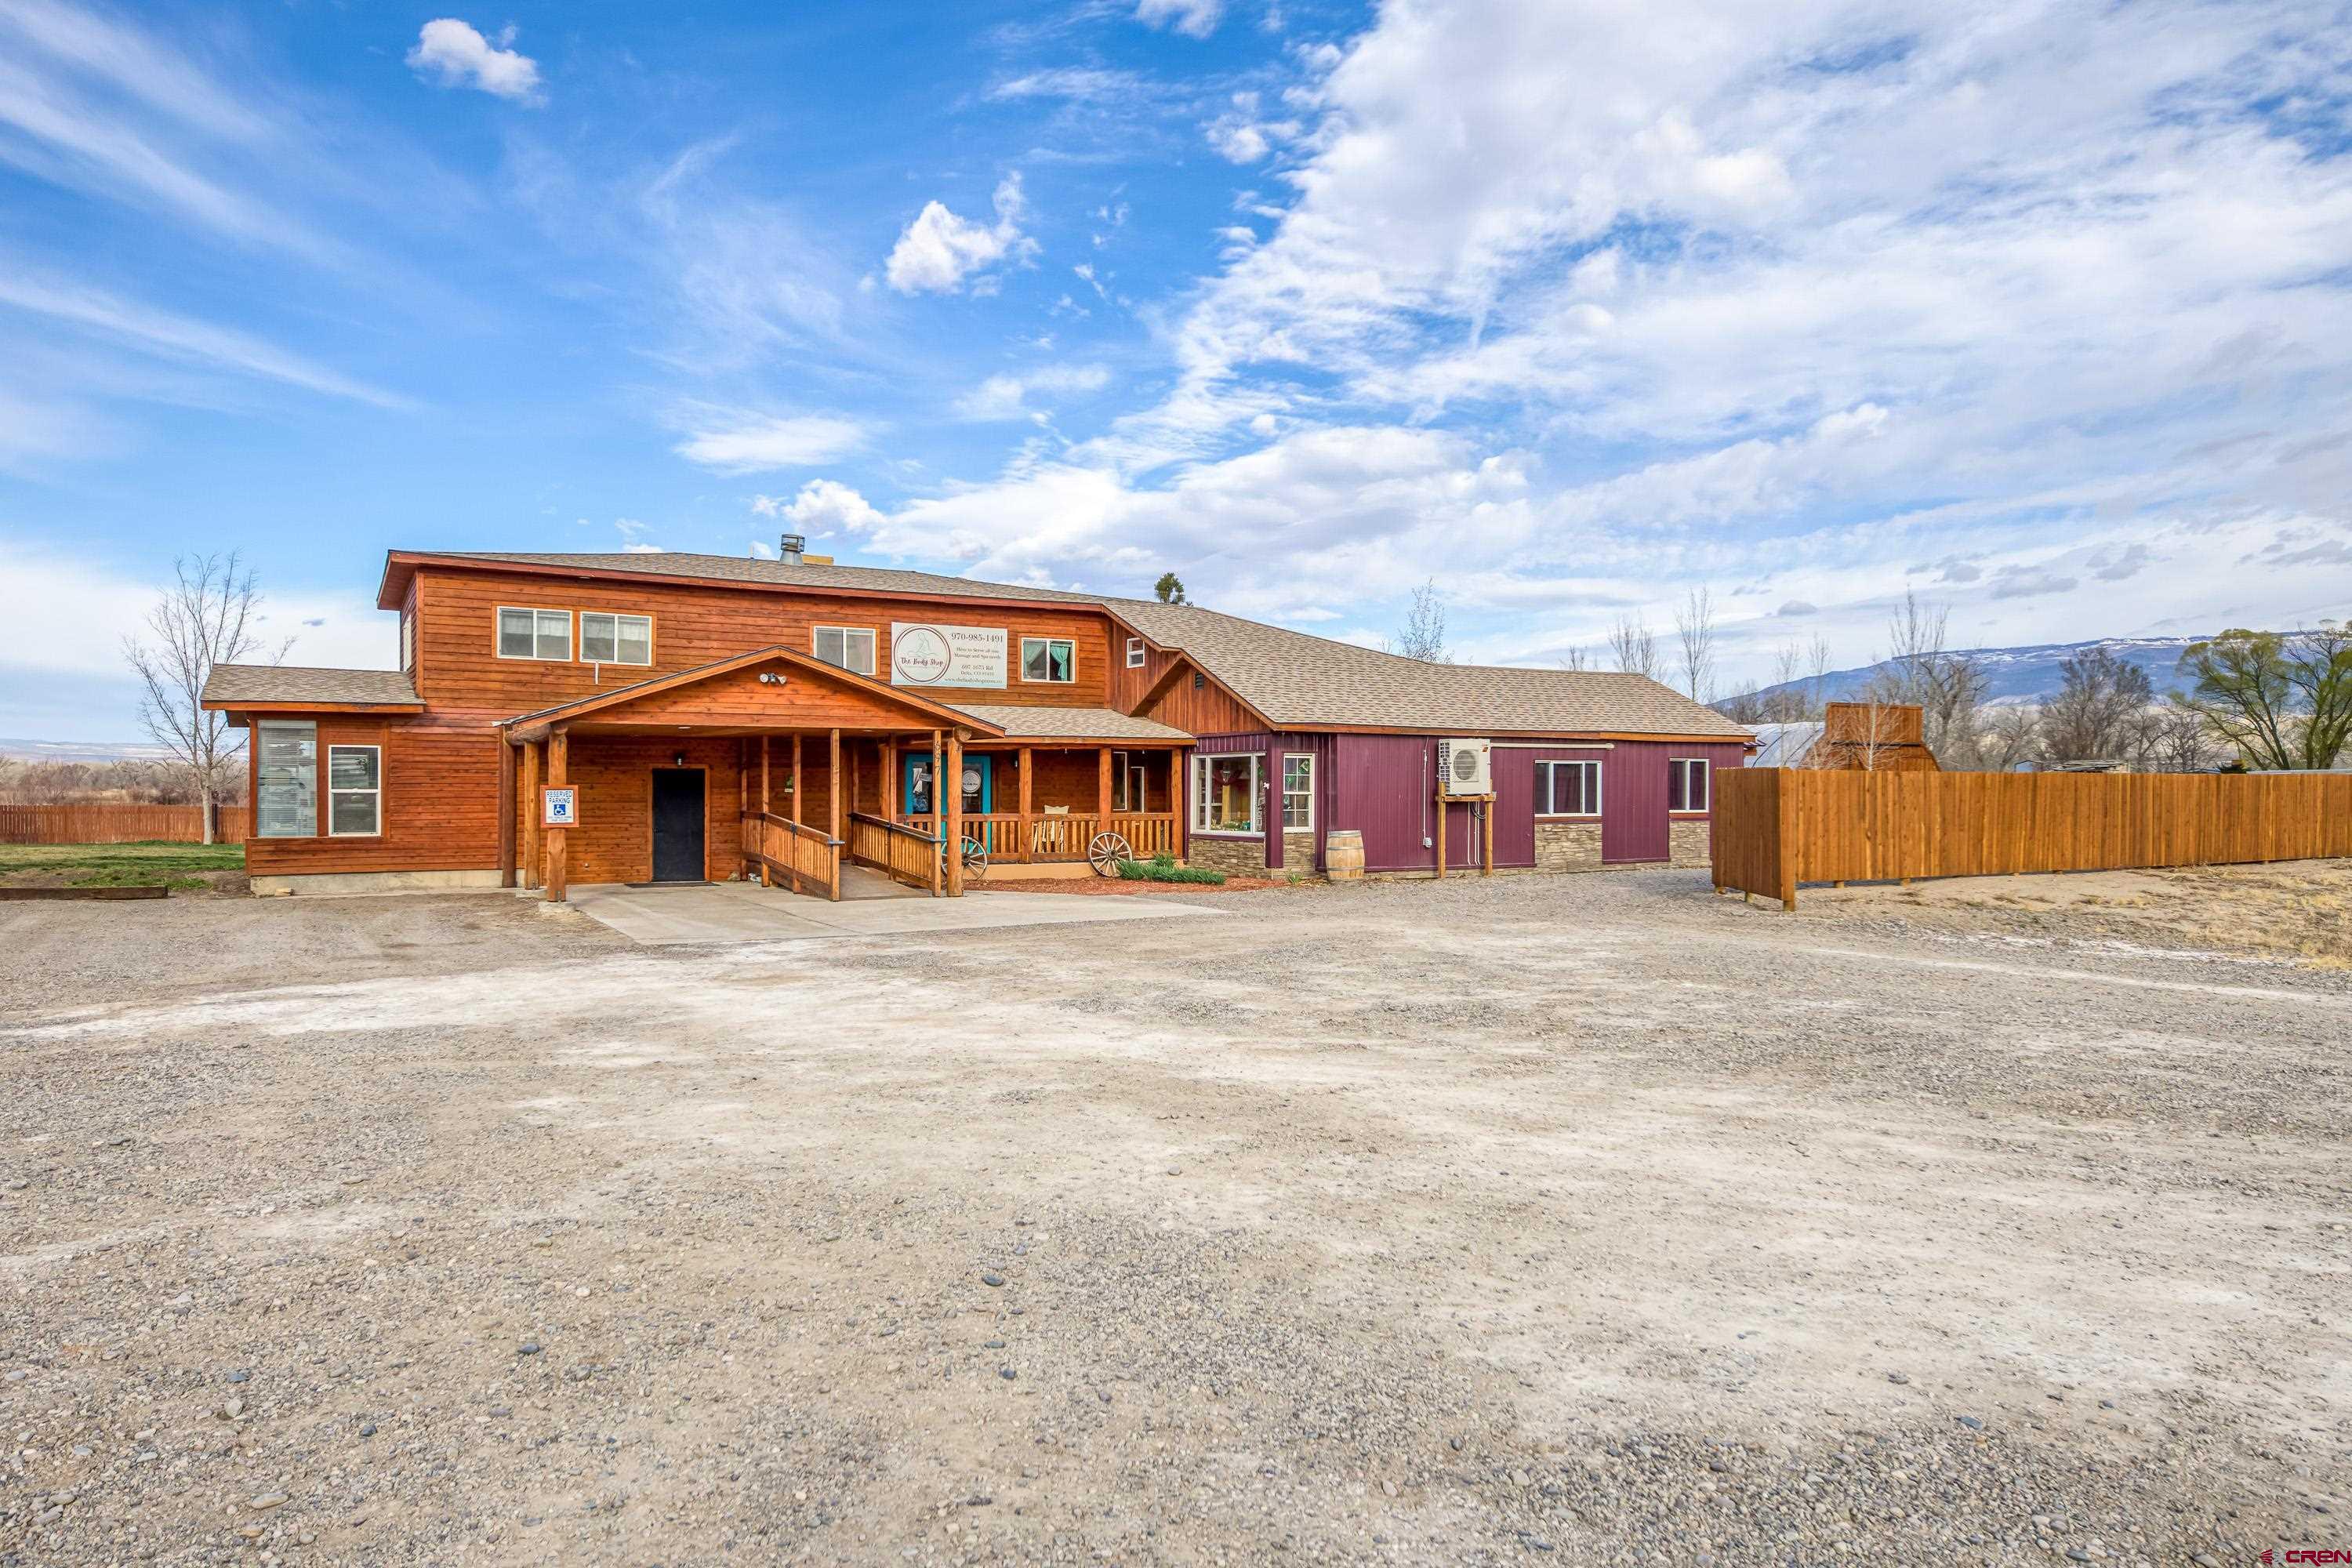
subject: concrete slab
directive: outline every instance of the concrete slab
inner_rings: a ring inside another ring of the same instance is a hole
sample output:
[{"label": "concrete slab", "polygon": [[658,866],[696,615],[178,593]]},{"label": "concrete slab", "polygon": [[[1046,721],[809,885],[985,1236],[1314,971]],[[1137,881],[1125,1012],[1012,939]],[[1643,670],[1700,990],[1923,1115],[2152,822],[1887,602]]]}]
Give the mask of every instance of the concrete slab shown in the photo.
[{"label": "concrete slab", "polygon": [[595,885],[570,889],[571,906],[642,945],[833,940],[880,936],[903,937],[1036,925],[1120,922],[1220,915],[1223,911],[1160,899],[1076,898],[1065,895],[994,892],[959,899],[880,898],[835,903],[744,882],[648,888]]}]

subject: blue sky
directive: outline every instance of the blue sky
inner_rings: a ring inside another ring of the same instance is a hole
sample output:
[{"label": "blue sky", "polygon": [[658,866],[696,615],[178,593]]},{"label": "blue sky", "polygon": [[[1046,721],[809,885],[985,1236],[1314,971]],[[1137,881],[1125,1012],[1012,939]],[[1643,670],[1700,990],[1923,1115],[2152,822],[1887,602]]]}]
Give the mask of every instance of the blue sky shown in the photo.
[{"label": "blue sky", "polygon": [[243,551],[299,663],[389,664],[394,634],[371,598],[385,547],[751,551],[795,528],[843,558],[1134,594],[1173,566],[1201,602],[1358,641],[1392,634],[1414,585],[1436,581],[1461,657],[1548,664],[1709,588],[1724,625],[1718,686],[1768,674],[1777,648],[1824,638],[1839,664],[1880,654],[1888,604],[1909,588],[1949,608],[1955,640],[1992,644],[2295,624],[2352,613],[2351,16],[2329,5],[1567,4],[1565,0],[1104,0],[1064,5],[247,7],[0,0],[0,735],[109,741],[137,731],[118,649],[177,551]]}]

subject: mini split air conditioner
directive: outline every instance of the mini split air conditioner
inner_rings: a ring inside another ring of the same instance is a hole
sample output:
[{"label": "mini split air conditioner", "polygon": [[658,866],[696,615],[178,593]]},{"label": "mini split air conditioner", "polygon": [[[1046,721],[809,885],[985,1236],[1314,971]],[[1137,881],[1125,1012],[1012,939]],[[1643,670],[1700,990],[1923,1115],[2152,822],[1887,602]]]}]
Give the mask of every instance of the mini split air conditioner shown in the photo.
[{"label": "mini split air conditioner", "polygon": [[1439,741],[1437,750],[1440,791],[1449,796],[1481,796],[1492,794],[1491,771],[1491,742],[1482,739],[1454,739]]}]

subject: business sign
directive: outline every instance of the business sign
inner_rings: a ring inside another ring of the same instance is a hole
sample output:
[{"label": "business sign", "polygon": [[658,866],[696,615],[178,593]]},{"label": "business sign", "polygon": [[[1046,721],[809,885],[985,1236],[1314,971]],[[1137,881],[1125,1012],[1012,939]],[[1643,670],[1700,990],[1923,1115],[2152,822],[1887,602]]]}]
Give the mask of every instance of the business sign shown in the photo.
[{"label": "business sign", "polygon": [[577,786],[543,786],[543,826],[550,827],[567,827],[577,824]]},{"label": "business sign", "polygon": [[928,688],[974,688],[1003,689],[1007,685],[1008,636],[1005,628],[893,622],[889,676],[893,686]]}]

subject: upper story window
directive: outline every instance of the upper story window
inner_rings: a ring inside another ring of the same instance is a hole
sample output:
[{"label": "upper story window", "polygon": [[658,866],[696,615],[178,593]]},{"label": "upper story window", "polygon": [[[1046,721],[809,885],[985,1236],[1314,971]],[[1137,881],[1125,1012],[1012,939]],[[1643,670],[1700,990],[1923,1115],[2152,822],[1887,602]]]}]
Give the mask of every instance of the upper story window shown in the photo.
[{"label": "upper story window", "polygon": [[583,662],[648,666],[652,663],[652,621],[650,616],[583,611],[580,616],[580,658]]},{"label": "upper story window", "polygon": [[877,636],[874,628],[819,626],[814,629],[813,649],[815,658],[849,671],[871,677],[876,674]]},{"label": "upper story window", "polygon": [[502,607],[497,609],[497,651],[499,658],[569,661],[572,656],[570,612],[564,610]]},{"label": "upper story window", "polygon": [[1709,809],[1709,764],[1706,759],[1672,759],[1669,763],[1669,795],[1668,805],[1670,812],[1705,813]]},{"label": "upper story window", "polygon": [[415,615],[412,608],[404,610],[400,619],[400,668],[404,672],[414,671],[415,664]]},{"label": "upper story window", "polygon": [[1125,643],[1126,664],[1128,668],[1142,668],[1146,663],[1146,647],[1144,638],[1138,637],[1129,637]]},{"label": "upper story window", "polygon": [[1539,762],[1535,764],[1536,793],[1534,808],[1538,816],[1600,816],[1601,809],[1601,763],[1593,760]]},{"label": "upper story window", "polygon": [[1024,637],[1022,641],[1022,678],[1025,682],[1070,683],[1075,682],[1075,643],[1071,638]]},{"label": "upper story window", "polygon": [[256,723],[256,808],[254,829],[256,836],[275,837],[314,837],[317,832],[317,728],[314,721],[263,720]]}]

